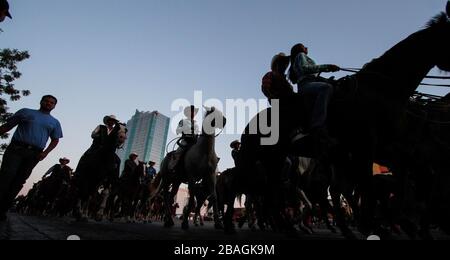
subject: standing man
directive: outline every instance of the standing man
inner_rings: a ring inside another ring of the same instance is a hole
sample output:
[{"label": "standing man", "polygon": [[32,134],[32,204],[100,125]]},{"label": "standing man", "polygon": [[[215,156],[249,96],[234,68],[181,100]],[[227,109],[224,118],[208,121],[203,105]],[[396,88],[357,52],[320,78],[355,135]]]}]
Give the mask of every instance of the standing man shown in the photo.
[{"label": "standing man", "polygon": [[6,18],[7,17],[11,19],[12,19],[12,17],[9,11],[9,4],[7,0],[0,0],[0,22],[3,22]]},{"label": "standing man", "polygon": [[[6,133],[18,126],[9,145],[4,154],[0,172],[0,221],[5,221],[7,212],[11,206],[15,198],[31,174],[36,165],[47,157],[49,153],[55,149],[63,135],[60,122],[49,114],[56,106],[57,100],[54,96],[48,95],[42,98],[39,110],[25,109],[21,109],[8,120],[6,124],[0,127],[0,136]],[[51,139],[49,146],[46,149],[47,141]]]},{"label": "standing man", "polygon": [[239,155],[241,144],[237,139],[230,144],[230,146],[232,149],[232,157],[234,161],[236,167],[238,166],[239,160]]},{"label": "standing man", "polygon": [[153,179],[157,173],[155,168],[153,167],[157,164],[155,162],[151,161],[148,163],[149,165],[146,170],[146,179],[147,177],[150,181],[153,180]]},{"label": "standing man", "polygon": [[139,163],[137,159],[138,159],[139,155],[135,153],[131,153],[129,156],[129,159],[126,160],[124,164],[125,164],[124,167],[122,174],[120,177],[121,179],[126,178],[128,178],[133,174],[137,167]]}]

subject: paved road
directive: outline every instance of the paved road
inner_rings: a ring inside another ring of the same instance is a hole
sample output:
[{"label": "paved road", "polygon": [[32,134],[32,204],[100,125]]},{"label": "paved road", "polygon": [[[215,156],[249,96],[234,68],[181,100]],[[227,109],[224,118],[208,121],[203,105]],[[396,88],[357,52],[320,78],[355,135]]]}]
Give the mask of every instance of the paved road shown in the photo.
[{"label": "paved road", "polygon": [[192,226],[188,231],[181,230],[181,223],[177,223],[175,227],[168,229],[164,228],[162,223],[142,224],[112,223],[104,221],[99,223],[92,221],[85,223],[74,222],[71,218],[52,218],[40,217],[20,216],[16,214],[10,214],[7,222],[0,225],[0,239],[19,240],[66,240],[69,236],[75,235],[84,240],[185,240],[235,240],[239,241],[254,240],[260,240],[273,241],[299,239],[304,239],[321,240],[325,239],[342,240],[342,235],[332,233],[327,230],[317,230],[315,235],[307,235],[300,232],[295,236],[270,232],[254,231],[244,228],[233,235],[227,235],[222,231],[213,229],[213,223],[208,222],[202,227],[196,227]]},{"label": "paved road", "polygon": [[[295,236],[272,232],[252,231],[247,228],[240,230],[234,235],[226,235],[222,231],[213,229],[213,224],[208,221],[204,227],[196,227],[192,226],[188,231],[181,230],[181,224],[179,223],[173,228],[168,229],[164,228],[162,223],[142,224],[112,223],[105,221],[100,223],[91,221],[87,223],[74,222],[71,218],[54,218],[40,217],[20,216],[16,214],[10,214],[7,223],[0,223],[0,239],[17,240],[67,240],[69,236],[74,235],[79,237],[83,240],[156,240],[191,241],[229,240],[238,241],[258,241],[303,240],[344,240],[340,234],[334,234],[325,229],[316,229],[314,235],[308,235],[299,231]],[[439,239],[450,239],[450,237],[442,235],[441,233],[433,234]],[[399,237],[396,239],[402,239],[406,237]]]}]

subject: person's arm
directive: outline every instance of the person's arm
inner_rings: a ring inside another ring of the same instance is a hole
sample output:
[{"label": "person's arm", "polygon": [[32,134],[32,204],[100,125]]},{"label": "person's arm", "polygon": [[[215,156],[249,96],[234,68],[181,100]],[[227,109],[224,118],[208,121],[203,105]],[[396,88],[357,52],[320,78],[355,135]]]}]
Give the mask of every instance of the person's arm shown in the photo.
[{"label": "person's arm", "polygon": [[185,121],[183,120],[181,121],[180,121],[176,130],[177,135],[181,135],[184,131],[185,127]]},{"label": "person's arm", "polygon": [[42,179],[44,179],[54,171],[55,167],[56,166],[54,166],[50,168],[44,175]]},{"label": "person's arm", "polygon": [[39,160],[42,161],[48,156],[48,154],[56,148],[59,142],[59,139],[52,139],[49,145],[39,156]]},{"label": "person's arm", "polygon": [[298,58],[297,63],[299,74],[300,75],[304,75],[315,74],[325,72],[332,72],[340,70],[338,66],[330,64],[321,65],[317,65],[313,62],[311,60],[306,54],[302,53],[301,53]]},{"label": "person's arm", "polygon": [[12,130],[15,127],[23,120],[24,120],[25,116],[23,115],[24,109],[20,110],[8,119],[6,123],[4,125],[0,126],[0,136],[1,136]]},{"label": "person's arm", "polygon": [[0,136],[2,136],[9,132],[10,131],[16,126],[18,125],[18,121],[16,124],[7,123],[1,126],[0,127]]},{"label": "person's arm", "polygon": [[99,127],[98,125],[92,133],[91,136],[93,139],[99,136],[100,130],[100,124]]}]

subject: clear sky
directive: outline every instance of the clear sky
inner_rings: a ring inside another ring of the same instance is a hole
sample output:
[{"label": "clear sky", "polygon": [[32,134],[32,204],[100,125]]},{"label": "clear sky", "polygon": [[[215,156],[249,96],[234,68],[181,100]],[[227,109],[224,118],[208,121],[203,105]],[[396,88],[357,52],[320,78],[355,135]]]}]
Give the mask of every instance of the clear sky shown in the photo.
[{"label": "clear sky", "polygon": [[[0,25],[4,32],[0,34],[0,48],[14,48],[30,51],[31,59],[19,65],[24,77],[17,82],[17,88],[31,90],[31,96],[11,104],[11,113],[23,107],[37,108],[42,95],[50,93],[58,97],[60,101],[53,115],[61,121],[65,136],[56,150],[43,162],[37,166],[27,186],[36,181],[61,157],[66,156],[72,159],[71,167],[75,167],[82,154],[91,144],[90,133],[100,122],[104,115],[115,114],[124,122],[131,118],[136,109],[147,111],[157,110],[168,116],[174,116],[170,106],[175,99],[182,98],[193,100],[195,90],[202,90],[205,98],[232,99],[263,98],[260,88],[261,77],[268,71],[271,57],[280,51],[288,52],[294,44],[301,42],[310,47],[310,55],[319,63],[334,63],[343,67],[359,67],[382,54],[396,43],[423,27],[428,20],[445,9],[446,0],[339,0],[126,0],[10,0],[11,10],[14,20],[8,20]],[[223,135],[218,138],[217,152],[222,159],[219,168],[223,170],[233,166],[228,143],[239,137],[234,135]],[[427,91],[439,95],[448,93],[448,89],[432,88]]]}]

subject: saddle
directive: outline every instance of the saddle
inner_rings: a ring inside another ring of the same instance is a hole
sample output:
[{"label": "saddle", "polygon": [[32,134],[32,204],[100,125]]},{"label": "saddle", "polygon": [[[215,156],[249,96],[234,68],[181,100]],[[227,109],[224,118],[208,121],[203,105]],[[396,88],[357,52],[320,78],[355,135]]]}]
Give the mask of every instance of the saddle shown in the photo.
[{"label": "saddle", "polygon": [[181,176],[182,180],[188,179],[184,171],[184,157],[187,152],[188,152],[190,147],[188,149],[187,147],[181,148],[176,151],[171,152],[167,155],[168,163],[168,170],[171,175],[176,176]]}]

